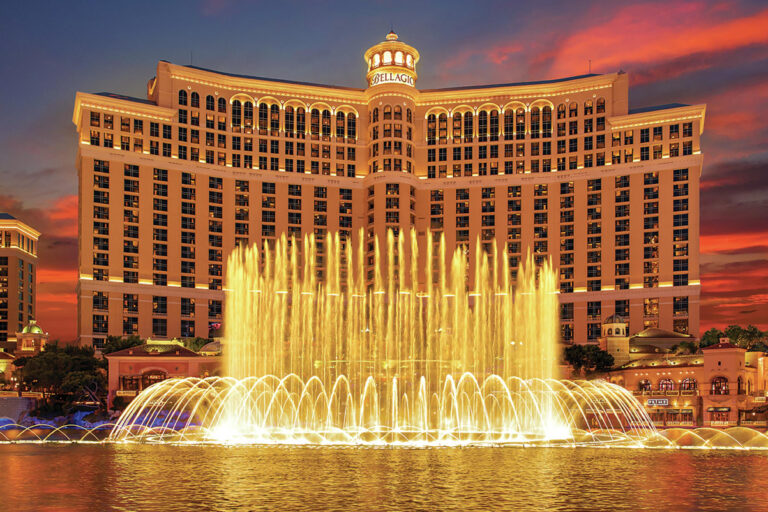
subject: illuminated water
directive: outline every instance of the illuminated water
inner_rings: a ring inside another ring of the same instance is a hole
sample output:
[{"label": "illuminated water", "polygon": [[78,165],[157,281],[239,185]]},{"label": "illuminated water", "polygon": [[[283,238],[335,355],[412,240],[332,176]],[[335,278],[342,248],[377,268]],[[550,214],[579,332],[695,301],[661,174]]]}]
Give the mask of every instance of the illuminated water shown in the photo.
[{"label": "illuminated water", "polygon": [[476,443],[643,443],[656,432],[644,409],[624,388],[604,382],[558,381],[558,308],[556,272],[547,261],[537,268],[531,255],[518,269],[514,287],[503,250],[482,251],[478,240],[473,276],[464,249],[447,256],[444,239],[427,242],[413,231],[396,238],[389,232],[383,249],[377,239],[364,240],[362,231],[355,249],[333,235],[319,242],[308,236],[301,242],[280,238],[272,251],[253,247],[234,251],[228,262],[225,311],[224,378],[166,380],[142,392],[122,414],[111,440],[180,441],[244,444],[263,443],[450,445]]},{"label": "illuminated water", "polygon": [[12,511],[78,511],[301,510],[575,510],[664,511],[725,510],[760,511],[768,509],[765,483],[768,479],[768,453],[733,451],[561,448],[524,449],[512,447],[492,449],[477,448],[387,449],[179,446],[128,444],[17,444],[0,446],[3,475],[3,493],[0,509]]}]

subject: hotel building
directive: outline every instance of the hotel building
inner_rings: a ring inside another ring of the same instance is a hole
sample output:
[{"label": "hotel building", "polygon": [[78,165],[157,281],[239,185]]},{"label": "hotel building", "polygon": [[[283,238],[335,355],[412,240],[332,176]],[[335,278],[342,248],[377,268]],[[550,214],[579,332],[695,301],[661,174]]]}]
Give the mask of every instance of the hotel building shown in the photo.
[{"label": "hotel building", "polygon": [[14,353],[17,347],[17,333],[22,333],[28,324],[34,324],[36,312],[36,276],[38,241],[40,233],[25,223],[6,213],[0,213],[0,351]]},{"label": "hotel building", "polygon": [[361,232],[368,252],[374,248],[371,240],[393,229],[401,232],[415,229],[421,244],[442,233],[449,249],[465,245],[471,263],[477,238],[482,249],[501,248],[511,273],[530,250],[538,261],[551,257],[559,272],[563,343],[598,342],[602,319],[615,313],[628,319],[631,332],[654,327],[699,335],[699,183],[702,167],[700,142],[706,106],[673,105],[630,110],[627,73],[593,74],[546,81],[421,90],[416,87],[419,52],[392,33],[364,53],[367,88],[351,88],[237,75],[161,61],[147,87],[147,100],[106,93],[77,93],[73,117],[78,132],[79,228],[79,334],[81,343],[99,346],[109,334],[161,338],[207,336],[210,325],[221,321],[226,256],[236,244],[264,244],[283,234],[324,236],[336,231],[356,245]]}]

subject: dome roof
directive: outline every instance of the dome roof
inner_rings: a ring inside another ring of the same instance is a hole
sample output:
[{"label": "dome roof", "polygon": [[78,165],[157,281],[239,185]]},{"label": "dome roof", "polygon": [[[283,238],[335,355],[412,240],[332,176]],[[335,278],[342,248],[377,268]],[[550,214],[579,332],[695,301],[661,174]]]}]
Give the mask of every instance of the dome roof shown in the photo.
[{"label": "dome roof", "polygon": [[625,319],[623,317],[616,314],[613,314],[606,318],[603,324],[623,324],[627,323]]},{"label": "dome roof", "polygon": [[199,349],[198,353],[205,355],[220,355],[222,350],[221,349],[221,341],[213,341],[208,343]]},{"label": "dome roof", "polygon": [[681,338],[688,339],[693,337],[688,334],[684,334],[676,332],[666,330],[658,328],[648,328],[639,332],[632,337],[635,338]]},{"label": "dome roof", "polygon": [[45,334],[42,328],[38,325],[37,325],[35,320],[30,320],[29,324],[24,327],[22,331],[22,334],[28,333],[33,334]]}]

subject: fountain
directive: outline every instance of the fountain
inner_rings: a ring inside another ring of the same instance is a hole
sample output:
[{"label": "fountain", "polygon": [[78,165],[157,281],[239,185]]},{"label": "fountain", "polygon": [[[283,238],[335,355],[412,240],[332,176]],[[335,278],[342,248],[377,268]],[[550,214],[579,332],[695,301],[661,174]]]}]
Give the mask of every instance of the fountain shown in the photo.
[{"label": "fountain", "polygon": [[257,247],[235,249],[228,260],[225,318],[225,377],[169,379],[144,390],[123,413],[109,438],[116,440],[234,443],[397,444],[645,444],[657,434],[646,412],[627,390],[604,381],[558,381],[558,306],[556,274],[549,261],[537,267],[530,254],[518,269],[514,287],[502,251],[483,252],[478,241],[472,277],[465,247],[447,257],[445,239],[419,243],[416,231],[396,237],[390,230],[382,247],[378,239],[365,240],[362,231],[355,249],[335,234],[318,241],[311,235],[300,241],[283,237],[264,253]]}]

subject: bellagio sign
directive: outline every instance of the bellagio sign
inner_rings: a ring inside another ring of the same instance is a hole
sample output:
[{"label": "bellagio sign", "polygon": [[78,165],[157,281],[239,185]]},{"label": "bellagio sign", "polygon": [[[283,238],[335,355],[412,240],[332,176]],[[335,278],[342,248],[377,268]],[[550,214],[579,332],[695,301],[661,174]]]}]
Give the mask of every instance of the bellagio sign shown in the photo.
[{"label": "bellagio sign", "polygon": [[370,87],[383,84],[400,84],[414,87],[414,77],[406,73],[387,72],[383,71],[372,75],[370,79]]}]

